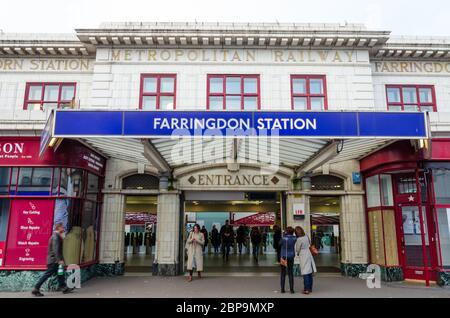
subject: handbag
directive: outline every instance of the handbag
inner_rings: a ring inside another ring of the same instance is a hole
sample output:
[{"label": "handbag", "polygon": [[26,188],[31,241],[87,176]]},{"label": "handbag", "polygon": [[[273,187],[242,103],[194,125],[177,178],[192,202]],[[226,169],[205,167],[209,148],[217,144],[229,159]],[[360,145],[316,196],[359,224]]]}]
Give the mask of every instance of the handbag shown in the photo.
[{"label": "handbag", "polygon": [[[285,259],[281,257],[280,260],[280,265],[284,267],[287,267],[288,265],[287,259]],[[286,238],[286,256],[287,254],[287,245],[288,241]]]},{"label": "handbag", "polygon": [[310,245],[309,249],[312,255],[313,256],[317,256],[319,253],[318,249],[314,246],[316,245],[311,245],[311,242],[308,236],[309,243],[310,241]]}]

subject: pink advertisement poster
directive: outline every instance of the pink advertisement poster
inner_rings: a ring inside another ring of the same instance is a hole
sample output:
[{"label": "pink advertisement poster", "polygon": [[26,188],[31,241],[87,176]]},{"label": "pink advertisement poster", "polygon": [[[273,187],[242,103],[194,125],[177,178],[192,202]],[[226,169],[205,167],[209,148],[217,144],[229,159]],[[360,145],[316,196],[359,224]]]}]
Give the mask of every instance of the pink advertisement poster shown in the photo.
[{"label": "pink advertisement poster", "polygon": [[0,266],[1,268],[4,264],[4,259],[5,251],[4,253],[5,247],[5,242],[0,242]]},{"label": "pink advertisement poster", "polygon": [[48,240],[52,232],[52,226],[54,206],[54,200],[28,199],[11,200],[11,208],[10,223],[7,244],[7,252],[5,266],[39,266],[46,265]]}]

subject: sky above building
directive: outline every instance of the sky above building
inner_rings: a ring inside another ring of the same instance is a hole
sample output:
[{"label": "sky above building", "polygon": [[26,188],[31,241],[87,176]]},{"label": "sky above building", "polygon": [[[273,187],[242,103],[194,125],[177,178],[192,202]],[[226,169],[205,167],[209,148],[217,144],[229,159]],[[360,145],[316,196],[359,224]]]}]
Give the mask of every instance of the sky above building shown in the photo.
[{"label": "sky above building", "polygon": [[227,0],[223,1],[211,0],[130,0],[123,1],[113,0],[76,0],[72,1],[50,0],[5,0],[0,13],[0,29],[4,32],[56,32],[71,33],[75,28],[96,27],[103,21],[126,22],[130,21],[221,22],[281,22],[316,23],[363,23],[370,29],[392,31],[394,35],[441,36],[450,36],[450,1],[446,0],[310,0]]}]

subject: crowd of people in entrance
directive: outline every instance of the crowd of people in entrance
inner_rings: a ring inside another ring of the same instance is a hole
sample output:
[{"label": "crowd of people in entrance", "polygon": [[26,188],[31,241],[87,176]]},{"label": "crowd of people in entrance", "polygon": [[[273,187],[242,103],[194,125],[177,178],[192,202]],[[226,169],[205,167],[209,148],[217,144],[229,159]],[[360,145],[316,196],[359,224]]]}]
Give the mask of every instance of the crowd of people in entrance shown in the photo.
[{"label": "crowd of people in entrance", "polygon": [[[287,227],[283,233],[281,228],[276,225],[274,227],[273,246],[276,251],[277,257],[277,262],[280,266],[280,281],[281,293],[285,293],[286,281],[286,276],[288,276],[289,287],[291,293],[295,293],[294,286],[294,270],[296,266],[303,279],[303,283],[304,287],[302,293],[306,295],[312,294],[313,286],[313,276],[317,271],[314,259],[318,252],[307,235],[302,227]],[[233,227],[227,220],[220,230],[213,226],[210,237],[214,250],[215,255],[219,253],[219,247],[221,247],[223,258],[227,263],[229,259],[231,246],[236,242],[240,254],[242,253],[243,247],[247,247],[249,237],[252,244],[252,253],[256,264],[259,257],[261,244],[266,240],[258,227],[253,227],[250,231],[244,226],[240,226],[235,233]],[[189,272],[188,281],[192,282],[194,269],[196,270],[200,279],[203,271],[203,256],[208,239],[208,233],[205,227],[200,228],[197,223],[188,236],[186,243],[187,257],[188,255],[187,268]]]}]

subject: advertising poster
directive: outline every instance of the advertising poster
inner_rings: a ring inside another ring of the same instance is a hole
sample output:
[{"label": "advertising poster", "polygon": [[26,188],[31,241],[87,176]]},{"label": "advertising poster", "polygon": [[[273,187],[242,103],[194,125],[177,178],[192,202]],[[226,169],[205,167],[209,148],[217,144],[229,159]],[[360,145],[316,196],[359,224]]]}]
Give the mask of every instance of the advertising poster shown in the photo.
[{"label": "advertising poster", "polygon": [[52,233],[52,224],[54,205],[54,200],[25,199],[11,200],[10,228],[8,235],[7,246],[8,254],[5,263],[6,266],[15,266],[19,267],[34,266],[41,266],[46,264],[48,241]]}]

